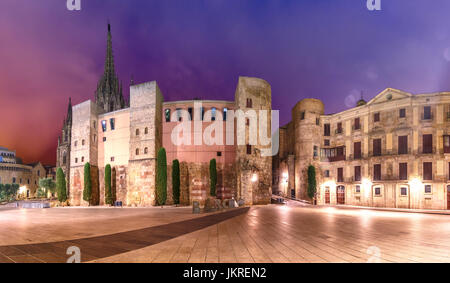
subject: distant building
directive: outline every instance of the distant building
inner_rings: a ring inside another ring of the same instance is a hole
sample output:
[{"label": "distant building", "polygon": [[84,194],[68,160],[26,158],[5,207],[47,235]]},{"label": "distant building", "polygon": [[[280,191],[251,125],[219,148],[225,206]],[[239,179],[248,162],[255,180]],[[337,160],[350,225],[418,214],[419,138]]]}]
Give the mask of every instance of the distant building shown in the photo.
[{"label": "distant building", "polygon": [[21,159],[17,157],[15,152],[3,147],[0,147],[0,184],[18,184],[21,188],[21,193],[28,197],[34,197],[39,186],[39,178],[46,178],[46,171],[40,162],[26,165],[22,163]]},{"label": "distant building", "polygon": [[388,88],[367,103],[362,100],[358,101],[357,107],[331,115],[325,115],[322,101],[315,99],[304,99],[297,103],[292,110],[292,121],[280,129],[280,153],[274,159],[274,167],[273,181],[274,191],[301,199],[309,199],[307,195],[307,167],[312,164],[316,169],[317,183],[317,199],[319,204],[344,204],[362,206],[425,209],[450,209],[450,92],[414,95],[402,91]]},{"label": "distant building", "polygon": [[[166,148],[168,169],[168,203],[172,203],[171,169],[172,161],[177,158],[180,162],[181,188],[181,204],[190,204],[194,201],[199,201],[202,205],[210,195],[209,180],[209,163],[214,157],[217,161],[218,180],[217,191],[221,198],[232,198],[244,200],[246,204],[270,204],[271,194],[272,157],[261,157],[260,150],[268,146],[257,145],[194,145],[176,145],[172,142],[171,135],[175,127],[187,119],[201,122],[202,132],[214,121],[222,121],[224,135],[227,130],[225,124],[228,111],[241,109],[258,111],[269,110],[269,134],[270,130],[271,88],[266,81],[256,78],[240,77],[237,86],[234,101],[210,100],[193,100],[165,102],[156,81],[131,86],[129,104],[123,99],[122,88],[115,72],[110,26],[108,26],[107,52],[104,73],[97,86],[95,102],[89,100],[69,108],[58,143],[57,156],[57,167],[62,167],[68,180],[68,194],[71,205],[87,205],[82,199],[84,184],[84,164],[90,162],[94,204],[104,204],[104,171],[107,164],[112,165],[113,184],[117,199],[129,206],[147,206],[155,204],[155,173],[157,151],[162,147]],[[202,103],[202,109],[194,109],[195,102]],[[230,134],[236,136],[236,128]],[[182,116],[183,110],[187,117]],[[241,123],[245,124],[244,118]]]}]

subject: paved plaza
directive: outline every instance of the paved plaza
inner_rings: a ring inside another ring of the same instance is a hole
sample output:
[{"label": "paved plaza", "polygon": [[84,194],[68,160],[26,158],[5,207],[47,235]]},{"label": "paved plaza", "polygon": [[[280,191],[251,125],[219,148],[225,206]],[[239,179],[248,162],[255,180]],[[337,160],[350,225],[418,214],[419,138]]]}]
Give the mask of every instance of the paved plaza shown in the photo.
[{"label": "paved plaza", "polygon": [[216,262],[264,263],[279,262],[450,262],[450,215],[429,214],[371,210],[355,208],[319,207],[302,206],[294,201],[286,205],[271,205],[236,209],[206,214],[192,214],[190,208],[165,207],[161,208],[63,208],[41,209],[0,209],[0,262],[65,262],[69,256],[65,252],[70,245],[80,247],[82,262],[187,262],[191,263]]}]

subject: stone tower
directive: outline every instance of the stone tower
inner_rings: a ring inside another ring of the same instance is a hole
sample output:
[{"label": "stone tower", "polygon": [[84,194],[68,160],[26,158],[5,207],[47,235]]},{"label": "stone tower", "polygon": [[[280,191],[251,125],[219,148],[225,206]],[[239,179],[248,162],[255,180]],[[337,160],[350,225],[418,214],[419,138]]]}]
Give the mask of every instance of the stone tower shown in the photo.
[{"label": "stone tower", "polygon": [[320,116],[324,114],[324,106],[321,100],[315,99],[303,99],[295,105],[292,111],[292,120],[294,124],[294,134],[295,146],[294,150],[295,156],[295,190],[296,198],[301,199],[308,199],[307,192],[307,170],[310,164],[316,166],[316,179],[319,174],[318,166],[317,166],[320,161],[320,151],[322,136],[322,128],[320,120]]},{"label": "stone tower", "polygon": [[70,169],[70,158],[71,144],[72,122],[72,108],[71,99],[69,98],[68,108],[66,117],[63,122],[62,135],[58,137],[57,156],[56,167],[62,168],[67,180],[67,187],[70,187],[69,181]]},{"label": "stone tower", "polygon": [[112,47],[111,27],[108,23],[107,49],[104,69],[104,73],[102,77],[99,81],[97,86],[96,95],[96,102],[99,107],[105,112],[110,112],[125,108],[126,104],[123,96],[122,85],[119,80],[115,72],[114,59]]},{"label": "stone tower", "polygon": [[[238,125],[245,125],[245,132],[241,134],[245,135],[246,146],[238,142],[236,152],[236,162],[238,198],[243,199],[247,205],[260,204],[266,204],[270,203],[272,191],[272,156],[262,156],[262,150],[270,148],[271,144],[267,145],[263,145],[260,138],[261,130],[259,126],[260,118],[259,113],[263,110],[267,111],[267,126],[266,130],[270,138],[271,128],[271,87],[266,81],[257,78],[241,77],[240,76],[235,96],[236,111],[241,110],[245,112],[244,119],[240,119],[237,113],[236,132],[241,132]],[[252,116],[251,111],[255,112],[257,117],[257,121],[253,126],[250,120],[246,121]],[[250,138],[256,136],[256,144],[251,145]],[[239,140],[239,133],[236,136]]]}]

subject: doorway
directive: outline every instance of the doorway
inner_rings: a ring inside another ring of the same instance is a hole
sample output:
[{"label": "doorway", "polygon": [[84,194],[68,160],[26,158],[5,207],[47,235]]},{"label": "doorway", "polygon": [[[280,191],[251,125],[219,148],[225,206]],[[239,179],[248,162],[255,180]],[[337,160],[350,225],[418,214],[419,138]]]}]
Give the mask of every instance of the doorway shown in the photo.
[{"label": "doorway", "polygon": [[337,189],[337,202],[338,206],[340,204],[345,204],[345,187],[343,186],[338,186]]},{"label": "doorway", "polygon": [[326,187],[325,190],[325,204],[330,204],[330,191],[329,187]]}]

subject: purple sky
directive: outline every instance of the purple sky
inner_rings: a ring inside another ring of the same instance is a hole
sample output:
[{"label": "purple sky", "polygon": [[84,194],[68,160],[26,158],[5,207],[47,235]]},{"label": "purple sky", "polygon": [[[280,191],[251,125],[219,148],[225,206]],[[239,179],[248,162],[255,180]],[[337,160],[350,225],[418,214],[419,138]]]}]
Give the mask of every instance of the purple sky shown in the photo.
[{"label": "purple sky", "polygon": [[56,144],[70,96],[75,104],[94,97],[96,84],[102,73],[105,53],[107,19],[111,21],[116,65],[120,78],[126,86],[133,74],[136,82],[157,80],[166,100],[190,99],[197,96],[206,99],[233,99],[238,75],[254,76],[266,79],[272,86],[273,108],[281,110],[281,124],[290,121],[290,110],[300,99],[310,97],[322,99],[325,103],[327,113],[341,111],[354,105],[362,90],[367,101],[385,88],[392,87],[414,93],[450,90],[450,24],[448,18],[450,0],[382,0],[382,11],[372,12],[366,10],[366,0],[125,0],[82,0],[82,11],[67,11],[65,0],[0,0],[0,145],[13,149],[28,162],[39,160],[49,164],[55,161]]}]

